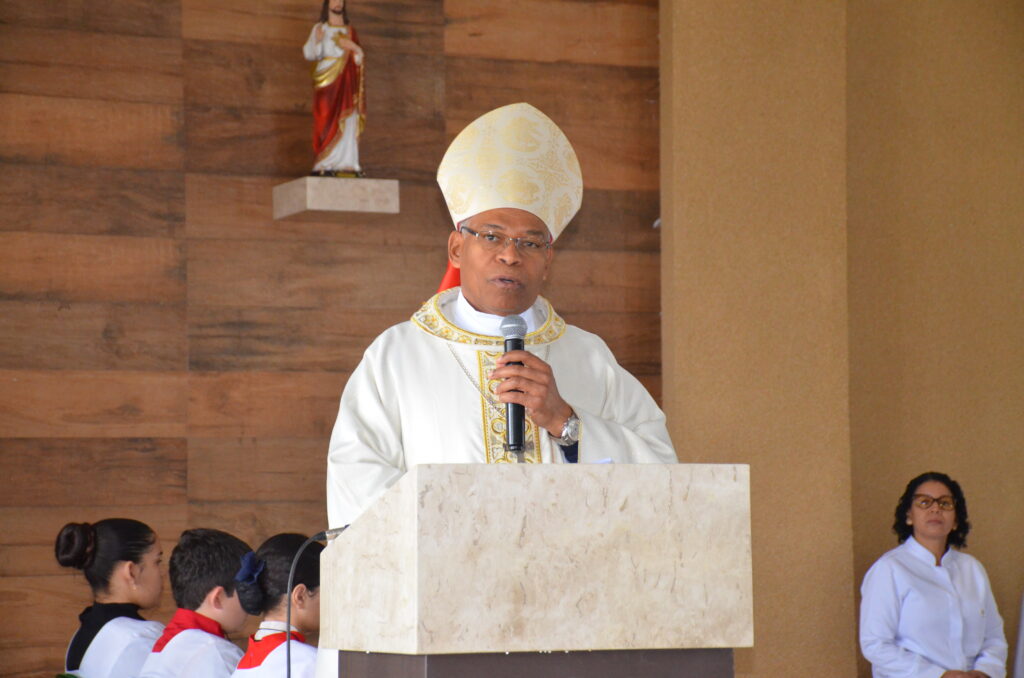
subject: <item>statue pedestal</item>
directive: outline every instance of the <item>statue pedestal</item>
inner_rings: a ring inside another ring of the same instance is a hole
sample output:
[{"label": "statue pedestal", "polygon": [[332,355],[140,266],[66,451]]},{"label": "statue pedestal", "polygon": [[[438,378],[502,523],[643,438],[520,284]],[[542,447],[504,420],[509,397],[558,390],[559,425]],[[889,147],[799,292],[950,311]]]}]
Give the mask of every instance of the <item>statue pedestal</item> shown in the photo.
[{"label": "statue pedestal", "polygon": [[391,179],[346,178],[308,176],[275,186],[273,190],[273,215],[275,219],[292,219],[321,221],[330,220],[340,212],[366,212],[395,214],[399,212],[399,181]]}]

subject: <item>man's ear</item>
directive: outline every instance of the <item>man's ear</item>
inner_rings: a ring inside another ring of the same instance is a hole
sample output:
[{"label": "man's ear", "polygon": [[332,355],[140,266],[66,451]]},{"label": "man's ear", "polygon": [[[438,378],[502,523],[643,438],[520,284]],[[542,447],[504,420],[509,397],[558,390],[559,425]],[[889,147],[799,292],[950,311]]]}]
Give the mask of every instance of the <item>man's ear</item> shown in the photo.
[{"label": "man's ear", "polygon": [[461,259],[462,249],[464,242],[464,238],[459,230],[453,230],[449,237],[448,246],[448,257],[453,267],[457,269],[461,268]]},{"label": "man's ear", "polygon": [[210,590],[204,599],[204,604],[207,604],[216,610],[220,610],[224,608],[225,601],[228,597],[223,586],[217,586]]}]

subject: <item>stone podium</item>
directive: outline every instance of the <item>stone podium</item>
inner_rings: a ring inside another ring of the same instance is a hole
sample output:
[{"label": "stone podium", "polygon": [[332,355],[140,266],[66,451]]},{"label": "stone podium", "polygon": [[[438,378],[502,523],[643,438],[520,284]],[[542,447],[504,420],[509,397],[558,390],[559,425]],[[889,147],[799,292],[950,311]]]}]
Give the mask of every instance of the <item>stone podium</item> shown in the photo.
[{"label": "stone podium", "polygon": [[340,649],[341,675],[351,678],[366,676],[603,676],[733,676],[731,648],[753,645],[749,470],[745,465],[631,465],[595,464],[499,465],[425,465],[412,468],[322,553],[320,647]]}]

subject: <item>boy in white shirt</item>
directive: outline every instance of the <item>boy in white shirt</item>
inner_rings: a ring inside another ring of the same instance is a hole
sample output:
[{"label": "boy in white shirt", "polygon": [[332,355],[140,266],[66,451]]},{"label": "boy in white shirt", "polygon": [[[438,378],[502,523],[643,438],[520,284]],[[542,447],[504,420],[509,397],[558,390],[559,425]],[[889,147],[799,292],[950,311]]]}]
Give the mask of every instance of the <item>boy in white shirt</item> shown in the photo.
[{"label": "boy in white shirt", "polygon": [[172,590],[178,609],[155,644],[141,671],[139,678],[229,678],[244,653],[227,638],[227,634],[240,632],[248,617],[241,606],[235,587],[235,577],[243,558],[252,549],[240,539],[224,532],[212,529],[192,529],[184,532],[172,553],[169,567]]}]

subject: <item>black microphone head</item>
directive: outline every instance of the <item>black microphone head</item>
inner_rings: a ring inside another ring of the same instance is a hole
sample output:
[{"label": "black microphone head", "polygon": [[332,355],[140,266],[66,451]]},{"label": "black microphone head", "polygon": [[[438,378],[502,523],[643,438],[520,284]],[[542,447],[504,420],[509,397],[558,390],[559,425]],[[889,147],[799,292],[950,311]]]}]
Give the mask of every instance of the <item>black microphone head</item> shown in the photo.
[{"label": "black microphone head", "polygon": [[524,339],[527,332],[527,325],[525,320],[519,315],[510,315],[503,318],[501,322],[500,327],[502,334],[505,339]]}]

